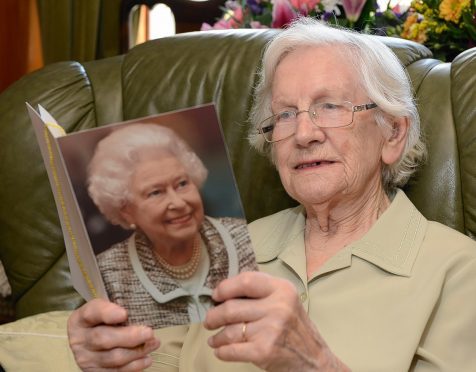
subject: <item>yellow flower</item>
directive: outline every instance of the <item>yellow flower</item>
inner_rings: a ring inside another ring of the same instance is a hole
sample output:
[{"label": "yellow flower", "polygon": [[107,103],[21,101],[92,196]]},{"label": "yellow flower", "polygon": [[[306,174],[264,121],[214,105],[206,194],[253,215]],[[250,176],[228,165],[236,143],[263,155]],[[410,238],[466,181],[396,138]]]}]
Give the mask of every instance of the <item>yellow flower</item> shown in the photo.
[{"label": "yellow flower", "polygon": [[429,26],[428,22],[424,20],[419,23],[418,20],[418,15],[419,14],[415,13],[408,16],[404,24],[403,25],[403,29],[400,36],[403,38],[415,41],[419,43],[424,43],[428,39],[427,35],[428,27]]},{"label": "yellow flower", "polygon": [[425,3],[421,0],[414,0],[411,5],[417,12],[422,13],[424,12],[427,7]]},{"label": "yellow flower", "polygon": [[429,8],[427,8],[423,13],[424,17],[427,18],[432,18],[434,16],[434,12],[433,9]]},{"label": "yellow flower", "polygon": [[439,25],[435,28],[435,30],[436,34],[440,34],[447,30],[448,30],[448,26],[445,24],[441,24]]},{"label": "yellow flower", "polygon": [[403,29],[400,36],[406,39],[411,39],[411,30],[413,26],[417,23],[418,18],[418,14],[414,13],[407,17],[403,25]]},{"label": "yellow flower", "polygon": [[422,22],[418,24],[417,31],[417,33],[414,39],[417,42],[422,44],[426,42],[428,38],[427,33],[429,29],[429,25],[428,22],[424,21],[422,21]]},{"label": "yellow flower", "polygon": [[440,4],[439,8],[440,12],[439,16],[447,21],[451,21],[455,23],[458,23],[462,13],[465,9],[469,7],[470,3],[470,0],[443,0]]}]

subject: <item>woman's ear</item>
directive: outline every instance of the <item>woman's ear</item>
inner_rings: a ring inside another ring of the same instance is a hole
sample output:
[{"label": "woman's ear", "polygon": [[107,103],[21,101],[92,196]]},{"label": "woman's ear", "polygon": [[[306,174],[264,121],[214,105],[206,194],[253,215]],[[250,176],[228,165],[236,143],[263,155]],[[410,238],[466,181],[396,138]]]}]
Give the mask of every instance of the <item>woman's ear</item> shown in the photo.
[{"label": "woman's ear", "polygon": [[134,220],[133,216],[130,209],[130,206],[127,202],[120,210],[119,212],[121,216],[129,225],[133,225],[135,221]]},{"label": "woman's ear", "polygon": [[390,136],[386,138],[382,149],[382,160],[385,164],[390,165],[398,161],[403,153],[407,140],[409,132],[409,119],[405,117],[398,118],[394,118],[392,124],[392,130]]}]

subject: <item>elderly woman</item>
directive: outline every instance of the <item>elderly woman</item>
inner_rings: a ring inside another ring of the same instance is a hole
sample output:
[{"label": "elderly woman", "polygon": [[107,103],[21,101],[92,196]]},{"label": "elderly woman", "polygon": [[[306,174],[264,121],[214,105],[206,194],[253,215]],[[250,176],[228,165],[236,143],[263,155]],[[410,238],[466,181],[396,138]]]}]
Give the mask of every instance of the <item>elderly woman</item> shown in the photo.
[{"label": "elderly woman", "polygon": [[[476,298],[476,244],[471,239],[442,225],[426,220],[400,189],[425,156],[425,148],[420,138],[419,120],[408,79],[396,56],[376,38],[325,26],[316,21],[302,19],[278,35],[266,48],[252,115],[251,141],[256,148],[268,153],[279,173],[284,189],[301,205],[254,222],[249,227],[261,273],[244,273],[222,282],[214,291],[213,299],[221,304],[208,311],[204,325],[209,331],[193,327],[176,353],[183,371],[252,371],[255,367],[250,364],[231,364],[224,366],[222,361],[250,362],[261,369],[273,371],[476,371],[476,308],[464,305],[468,297]],[[101,367],[111,365],[130,370],[143,368],[152,362],[148,354],[160,344],[152,333],[132,327],[119,330],[112,325],[123,320],[124,314],[113,305],[93,301],[72,314],[69,321],[69,336],[73,351],[81,366]],[[101,329],[104,337],[115,335],[114,343],[95,343],[87,339],[102,322],[111,325]],[[169,340],[160,334],[163,349],[171,346]],[[143,349],[133,348],[144,343]]]},{"label": "elderly woman", "polygon": [[126,240],[118,243],[96,257],[110,300],[128,310],[128,323],[140,323],[155,328],[201,321],[205,318],[206,310],[212,305],[211,292],[221,280],[235,275],[244,270],[257,269],[244,220],[235,218],[212,218],[204,216],[204,209],[199,190],[207,176],[207,170],[200,159],[181,138],[168,128],[152,124],[136,124],[114,131],[98,143],[88,170],[88,190],[91,197],[100,210],[111,223],[135,232]]}]

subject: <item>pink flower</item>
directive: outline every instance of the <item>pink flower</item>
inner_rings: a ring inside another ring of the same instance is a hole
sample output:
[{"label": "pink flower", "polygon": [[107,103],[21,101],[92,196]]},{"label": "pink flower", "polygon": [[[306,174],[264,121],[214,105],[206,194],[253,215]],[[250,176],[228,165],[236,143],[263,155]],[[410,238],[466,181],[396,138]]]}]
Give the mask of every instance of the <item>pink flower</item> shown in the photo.
[{"label": "pink flower", "polygon": [[202,23],[200,30],[203,31],[208,31],[213,29],[213,28],[210,24],[206,23]]},{"label": "pink flower", "polygon": [[231,13],[228,21],[231,25],[232,28],[240,28],[243,22],[243,10],[241,6],[237,6]]},{"label": "pink flower", "polygon": [[[403,14],[408,10],[410,6],[410,2],[404,1],[400,1],[395,4],[394,4],[392,8],[391,8],[392,12],[398,15],[402,15]],[[390,5],[391,6],[395,2],[391,2]]]},{"label": "pink flower", "polygon": [[292,20],[296,18],[297,14],[296,14],[288,0],[272,0],[273,6],[272,17],[272,21],[271,28],[281,28],[292,21]]},{"label": "pink flower", "polygon": [[255,29],[259,29],[268,28],[268,26],[262,24],[258,21],[251,21],[250,24],[251,28]]},{"label": "pink flower", "polygon": [[350,22],[354,22],[358,20],[359,17],[366,2],[366,0],[343,0],[342,4],[346,15],[346,17]]},{"label": "pink flower", "polygon": [[203,23],[201,27],[201,31],[213,30],[219,30],[235,28],[240,28],[243,23],[243,11],[241,6],[237,6],[232,9],[228,8],[222,18],[215,23],[212,26],[207,23]]},{"label": "pink flower", "polygon": [[300,12],[300,14],[307,15],[311,11],[315,9],[320,0],[290,0],[292,7]]},{"label": "pink flower", "polygon": [[201,30],[202,31],[214,30],[218,30],[231,29],[232,28],[231,24],[223,19],[222,19],[212,25],[214,26],[212,26],[207,23],[202,23]]}]

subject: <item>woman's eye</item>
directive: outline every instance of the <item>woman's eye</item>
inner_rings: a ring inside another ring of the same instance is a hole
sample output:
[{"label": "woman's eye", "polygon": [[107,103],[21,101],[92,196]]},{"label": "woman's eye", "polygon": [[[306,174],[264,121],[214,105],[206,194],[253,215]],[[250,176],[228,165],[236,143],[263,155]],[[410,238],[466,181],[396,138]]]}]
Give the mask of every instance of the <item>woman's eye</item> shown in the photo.
[{"label": "woman's eye", "polygon": [[153,190],[147,194],[148,197],[152,197],[160,195],[162,192],[162,191],[158,189],[155,189]]},{"label": "woman's eye", "polygon": [[340,108],[340,105],[332,103],[324,103],[321,105],[322,109],[327,110],[335,110]]},{"label": "woman's eye", "polygon": [[282,112],[277,114],[276,117],[276,121],[287,121],[292,120],[296,117],[296,113],[293,111],[284,111]]},{"label": "woman's eye", "polygon": [[186,187],[189,183],[190,182],[186,179],[179,181],[178,186],[178,188],[182,188]]}]

